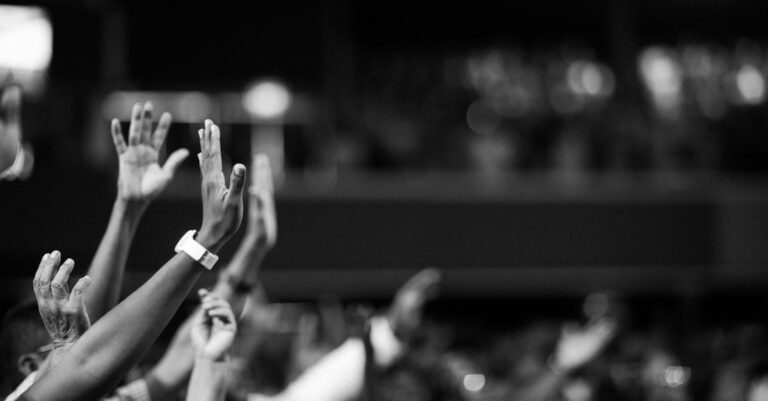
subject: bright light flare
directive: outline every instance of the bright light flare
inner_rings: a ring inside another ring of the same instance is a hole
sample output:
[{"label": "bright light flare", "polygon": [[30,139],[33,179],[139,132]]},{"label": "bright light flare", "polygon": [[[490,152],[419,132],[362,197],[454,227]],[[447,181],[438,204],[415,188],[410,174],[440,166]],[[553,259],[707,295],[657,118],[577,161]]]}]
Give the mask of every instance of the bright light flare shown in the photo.
[{"label": "bright light flare", "polygon": [[595,62],[583,60],[579,60],[570,64],[566,72],[568,86],[571,91],[579,95],[596,96],[608,96],[612,94],[614,90],[614,78],[610,69],[603,65]]},{"label": "bright light flare", "polygon": [[28,72],[34,72],[46,70],[52,57],[53,30],[50,22],[42,8],[33,7],[0,5],[0,69],[20,70]]},{"label": "bright light flare", "polygon": [[677,62],[673,59],[669,52],[657,47],[653,47],[644,51],[640,57],[640,69],[642,77],[649,90],[655,95],[661,97],[676,96],[680,93],[682,85],[681,69]]},{"label": "bright light flare", "polygon": [[486,377],[482,374],[466,374],[463,379],[463,385],[466,390],[473,393],[480,392],[484,388],[486,383]]},{"label": "bright light flare", "polygon": [[686,367],[678,366],[670,366],[665,369],[664,374],[664,380],[667,386],[675,388],[683,386],[687,384],[690,378],[691,373],[690,368]]},{"label": "bright light flare", "polygon": [[286,113],[290,106],[292,101],[292,96],[288,88],[280,82],[271,80],[263,80],[253,84],[246,89],[242,102],[244,109],[255,118],[265,120],[271,120],[280,119]]},{"label": "bright light flare", "polygon": [[743,65],[736,74],[736,86],[741,97],[744,103],[749,104],[759,104],[765,99],[765,80],[759,69],[752,65]]}]

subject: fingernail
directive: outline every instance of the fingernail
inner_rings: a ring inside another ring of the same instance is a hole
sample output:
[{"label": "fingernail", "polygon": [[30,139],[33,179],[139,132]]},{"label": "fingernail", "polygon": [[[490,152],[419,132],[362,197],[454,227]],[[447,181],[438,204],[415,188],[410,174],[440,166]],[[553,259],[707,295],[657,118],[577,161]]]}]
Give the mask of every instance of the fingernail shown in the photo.
[{"label": "fingernail", "polygon": [[63,263],[66,264],[72,264],[75,262],[70,258],[69,258]]},{"label": "fingernail", "polygon": [[51,253],[51,257],[58,257],[60,255],[59,251],[55,250]]},{"label": "fingernail", "polygon": [[47,252],[45,255],[44,253],[43,260],[44,261],[46,261],[50,256],[49,252],[48,254]]}]

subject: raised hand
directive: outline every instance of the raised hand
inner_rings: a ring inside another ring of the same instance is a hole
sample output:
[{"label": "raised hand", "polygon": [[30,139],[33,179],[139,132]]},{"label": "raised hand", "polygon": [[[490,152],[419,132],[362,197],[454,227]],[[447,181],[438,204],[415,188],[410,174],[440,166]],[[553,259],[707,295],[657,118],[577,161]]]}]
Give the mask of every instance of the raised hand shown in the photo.
[{"label": "raised hand", "polygon": [[198,293],[201,300],[201,309],[196,312],[191,329],[191,339],[198,357],[213,361],[223,361],[234,341],[237,328],[236,320],[229,304],[219,296],[202,288]]},{"label": "raised hand", "polygon": [[247,230],[247,238],[253,240],[256,244],[264,250],[269,250],[273,248],[277,240],[277,222],[274,198],[274,193],[273,176],[269,160],[267,156],[263,154],[259,154],[254,156],[252,164],[252,184],[249,190],[250,195],[249,200],[249,214]]},{"label": "raised hand", "polygon": [[73,259],[68,259],[59,267],[61,255],[57,250],[51,253],[44,255],[37,270],[33,283],[33,287],[42,320],[46,329],[51,337],[55,348],[71,345],[90,327],[90,321],[84,303],[86,291],[92,280],[87,276],[80,278],[70,293],[67,282],[74,267]]},{"label": "raised hand", "polygon": [[153,106],[150,101],[143,105],[139,104],[133,105],[127,146],[122,133],[119,120],[113,118],[111,126],[113,140],[119,159],[118,197],[122,200],[131,201],[148,202],[159,194],[171,180],[176,170],[188,155],[188,151],[184,149],[177,150],[170,155],[163,166],[159,166],[159,153],[165,141],[172,119],[170,113],[164,112],[153,135],[152,130]]},{"label": "raised hand", "polygon": [[615,335],[617,327],[615,320],[603,319],[584,327],[580,327],[570,324],[564,326],[554,355],[553,368],[562,371],[569,371],[578,368],[595,359]]},{"label": "raised hand", "polygon": [[220,142],[220,129],[210,120],[205,120],[205,128],[198,131],[202,151],[198,154],[202,176],[203,220],[197,239],[204,246],[215,251],[239,228],[243,213],[243,205],[242,198],[244,186],[246,169],[244,165],[238,163],[233,167],[230,179],[230,187],[227,188],[222,168],[222,160]]},{"label": "raised hand", "polygon": [[421,322],[422,310],[425,303],[429,300],[437,296],[438,288],[442,278],[442,274],[438,269],[432,268],[427,268],[420,271],[408,280],[398,291],[390,307],[389,316],[390,323],[396,335],[402,340],[410,339],[414,334]]}]

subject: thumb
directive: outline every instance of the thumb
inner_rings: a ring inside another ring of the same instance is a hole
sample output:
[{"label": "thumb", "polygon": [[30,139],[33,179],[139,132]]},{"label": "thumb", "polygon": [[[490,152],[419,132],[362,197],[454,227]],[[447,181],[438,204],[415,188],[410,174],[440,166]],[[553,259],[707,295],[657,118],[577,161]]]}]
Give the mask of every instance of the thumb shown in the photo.
[{"label": "thumb", "polygon": [[233,168],[230,179],[230,196],[242,197],[245,181],[246,169],[244,165],[237,163]]},{"label": "thumb", "polygon": [[163,166],[163,171],[172,176],[173,176],[178,168],[181,164],[187,157],[189,155],[189,151],[186,149],[178,149],[170,155]]}]

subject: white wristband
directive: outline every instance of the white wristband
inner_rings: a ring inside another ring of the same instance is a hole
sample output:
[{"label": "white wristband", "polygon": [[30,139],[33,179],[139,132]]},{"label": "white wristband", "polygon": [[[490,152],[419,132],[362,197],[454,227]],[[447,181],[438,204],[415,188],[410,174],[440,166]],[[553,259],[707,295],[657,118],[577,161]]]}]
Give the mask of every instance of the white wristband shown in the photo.
[{"label": "white wristband", "polygon": [[183,251],[185,253],[194,260],[203,265],[206,269],[211,270],[218,260],[218,256],[209,251],[195,240],[196,230],[188,230],[182,237],[176,245],[174,250],[178,253]]}]

